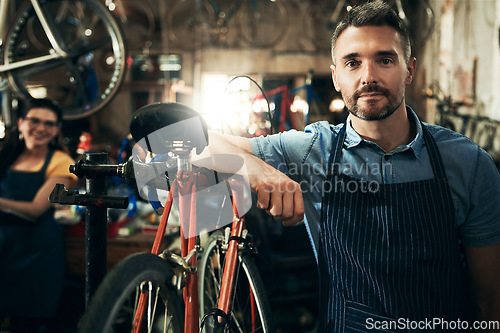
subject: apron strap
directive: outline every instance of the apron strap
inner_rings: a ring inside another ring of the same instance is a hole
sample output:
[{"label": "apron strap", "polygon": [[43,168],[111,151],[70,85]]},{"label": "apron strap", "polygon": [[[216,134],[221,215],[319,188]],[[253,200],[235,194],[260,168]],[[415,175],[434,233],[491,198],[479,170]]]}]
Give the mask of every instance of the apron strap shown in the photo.
[{"label": "apron strap", "polygon": [[54,150],[50,149],[47,154],[44,164],[40,170],[39,172],[43,173],[43,174],[45,178],[45,173],[52,158],[54,153]]},{"label": "apron strap", "polygon": [[423,132],[423,136],[426,143],[430,161],[434,174],[436,178],[441,180],[446,179],[446,174],[443,161],[440,153],[436,143],[433,137],[425,127],[423,123],[421,123],[422,128]]},{"label": "apron strap", "polygon": [[[340,173],[339,167],[340,165],[340,158],[342,154],[342,150],[346,135],[347,119],[344,124],[340,129],[335,139],[332,132],[332,142],[335,142],[335,146],[333,149],[334,154],[330,153],[329,161],[327,168],[327,174],[336,174]],[[332,168],[333,165],[333,170]]]},{"label": "apron strap", "polygon": [[[423,137],[428,149],[428,152],[431,164],[435,177],[439,179],[446,179],[446,174],[443,161],[440,153],[436,143],[434,139],[421,121],[421,125],[423,133]],[[335,147],[333,150],[333,154],[330,154],[327,171],[328,174],[333,174],[340,173],[339,167],[343,144],[345,140],[346,135],[347,119],[346,121],[339,131],[336,139],[333,139],[333,132],[332,135],[332,139],[335,143]]]}]

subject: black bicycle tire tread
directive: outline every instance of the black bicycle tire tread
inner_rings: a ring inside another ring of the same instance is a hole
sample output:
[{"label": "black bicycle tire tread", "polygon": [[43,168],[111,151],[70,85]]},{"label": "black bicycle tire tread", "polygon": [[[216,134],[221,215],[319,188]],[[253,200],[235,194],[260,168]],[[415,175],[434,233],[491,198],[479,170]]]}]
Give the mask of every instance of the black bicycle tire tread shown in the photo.
[{"label": "black bicycle tire tread", "polygon": [[211,234],[207,241],[205,247],[204,245],[204,250],[201,257],[201,260],[199,260],[198,270],[199,278],[198,277],[199,285],[199,292],[200,296],[199,299],[200,305],[200,309],[204,309],[203,288],[205,271],[208,254],[209,254],[212,248],[218,240],[224,239],[224,235],[223,235],[222,231],[218,230]]},{"label": "black bicycle tire tread", "polygon": [[[87,333],[104,332],[103,327],[111,310],[124,294],[126,294],[129,288],[136,285],[141,276],[148,275],[152,273],[157,277],[162,277],[166,280],[171,280],[174,274],[172,269],[167,262],[157,256],[150,253],[137,253],[129,256],[118,263],[105,277],[97,289],[89,304],[85,313],[79,322],[78,333]],[[168,298],[171,305],[172,303],[172,312],[181,327],[176,332],[183,332],[184,315],[181,300],[178,296],[174,287],[168,290]]]},{"label": "black bicycle tire tread", "polygon": [[267,332],[274,332],[273,320],[272,319],[271,309],[263,281],[259,270],[255,261],[254,255],[250,254],[245,254],[241,256],[242,262],[246,265],[247,269],[247,275],[251,276],[251,280],[253,281],[254,288],[255,298],[259,300],[260,305],[262,308],[262,313],[264,318],[263,322],[265,326]]},{"label": "black bicycle tire tread", "polygon": [[[274,332],[274,324],[272,318],[271,306],[270,305],[260,271],[259,271],[253,254],[249,252],[243,252],[238,254],[238,257],[247,268],[245,271],[241,265],[240,267],[242,268],[250,282],[251,279],[254,288],[254,292],[256,300],[260,305],[262,312],[262,316],[264,317],[263,324],[265,328],[264,332]],[[224,238],[224,237],[221,231],[215,231],[207,241],[200,264],[199,274],[200,273],[199,279],[200,283],[199,290],[200,296],[199,298],[202,302],[204,292],[203,283],[206,264],[210,251],[216,242]]]}]

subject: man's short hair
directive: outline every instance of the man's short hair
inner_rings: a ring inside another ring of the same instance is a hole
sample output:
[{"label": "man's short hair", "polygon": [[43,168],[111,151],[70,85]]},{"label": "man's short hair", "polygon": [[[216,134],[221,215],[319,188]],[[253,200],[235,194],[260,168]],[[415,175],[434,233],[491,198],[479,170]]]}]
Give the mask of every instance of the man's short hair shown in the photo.
[{"label": "man's short hair", "polygon": [[333,61],[335,65],[335,58],[334,60],[336,42],[341,33],[350,26],[358,27],[367,26],[389,26],[395,29],[400,36],[405,59],[407,62],[411,56],[411,42],[409,32],[404,22],[392,8],[388,4],[383,1],[374,1],[372,2],[367,2],[361,5],[353,7],[346,15],[337,26],[332,36],[331,43],[331,49]]}]

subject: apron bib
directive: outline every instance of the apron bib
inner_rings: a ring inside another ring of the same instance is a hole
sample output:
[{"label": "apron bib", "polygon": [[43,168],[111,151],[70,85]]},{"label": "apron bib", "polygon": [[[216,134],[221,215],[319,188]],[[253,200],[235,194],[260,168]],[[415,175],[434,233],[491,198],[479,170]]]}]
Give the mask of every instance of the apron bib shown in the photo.
[{"label": "apron bib", "polygon": [[[435,178],[428,180],[394,184],[375,184],[349,177],[340,173],[338,169],[341,157],[346,125],[344,125],[333,144],[333,150],[329,160],[327,181],[333,189],[323,197],[319,247],[320,297],[320,332],[373,332],[374,323],[402,322],[431,320],[437,318],[453,321],[466,319],[468,301],[463,258],[460,249],[452,199],[441,157],[435,141],[423,125],[424,136]],[[410,331],[404,324],[396,329],[391,328],[384,331]]]},{"label": "apron bib", "polygon": [[[0,315],[7,315],[41,317],[49,317],[55,315],[64,282],[64,248],[62,238],[62,228],[56,224],[53,216],[55,208],[50,208],[32,223],[19,224],[18,220],[1,222],[0,229],[0,285],[4,287],[0,292]],[[31,201],[45,181],[45,173],[54,151],[49,151],[41,171],[35,172],[22,172],[8,169],[0,181],[0,197],[22,201]]]}]

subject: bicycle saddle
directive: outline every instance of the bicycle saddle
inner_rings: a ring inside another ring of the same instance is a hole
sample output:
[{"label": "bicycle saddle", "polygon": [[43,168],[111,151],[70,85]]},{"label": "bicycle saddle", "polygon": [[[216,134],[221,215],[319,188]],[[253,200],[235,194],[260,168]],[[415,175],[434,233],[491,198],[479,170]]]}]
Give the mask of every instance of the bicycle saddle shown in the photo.
[{"label": "bicycle saddle", "polygon": [[206,122],[196,111],[185,105],[178,103],[167,103],[161,102],[143,106],[134,113],[130,126],[130,132],[132,136],[138,144],[145,143],[147,147],[143,147],[157,154],[164,154],[172,151],[172,142],[181,143],[190,149],[195,148],[198,155],[208,144],[208,134]]}]

